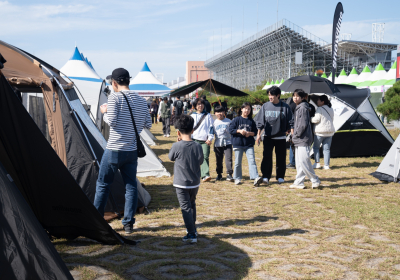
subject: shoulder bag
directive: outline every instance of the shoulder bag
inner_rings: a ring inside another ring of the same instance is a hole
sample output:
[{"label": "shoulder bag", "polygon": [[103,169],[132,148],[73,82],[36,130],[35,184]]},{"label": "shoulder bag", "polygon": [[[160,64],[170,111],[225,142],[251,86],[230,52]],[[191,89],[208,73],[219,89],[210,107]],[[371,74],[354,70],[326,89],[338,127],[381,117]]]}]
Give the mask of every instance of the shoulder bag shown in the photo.
[{"label": "shoulder bag", "polygon": [[129,110],[131,117],[134,129],[135,129],[135,133],[137,142],[137,153],[139,158],[142,158],[146,156],[146,152],[144,146],[138,133],[132,112],[129,102],[125,94],[121,91],[121,92],[125,99],[128,105]]},{"label": "shoulder bag", "polygon": [[200,119],[199,121],[193,129],[193,131],[196,131],[199,127],[203,121],[206,117],[208,113],[205,113]]}]

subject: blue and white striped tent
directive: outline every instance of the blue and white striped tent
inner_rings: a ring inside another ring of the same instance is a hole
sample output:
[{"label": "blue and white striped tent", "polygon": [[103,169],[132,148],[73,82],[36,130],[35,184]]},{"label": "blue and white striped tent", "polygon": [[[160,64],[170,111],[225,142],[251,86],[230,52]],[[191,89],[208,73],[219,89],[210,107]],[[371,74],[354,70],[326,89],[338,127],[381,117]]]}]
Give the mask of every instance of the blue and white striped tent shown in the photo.
[{"label": "blue and white striped tent", "polygon": [[137,93],[141,96],[151,97],[152,96],[161,96],[170,93],[171,89],[164,85],[153,75],[148,66],[146,62],[145,62],[143,67],[140,72],[136,76],[136,77],[131,80],[129,88]]},{"label": "blue and white striped tent", "polygon": [[72,56],[67,62],[60,70],[64,76],[66,76],[73,81],[76,86],[83,97],[82,103],[88,105],[92,116],[93,114],[94,120],[96,117],[98,104],[99,95],[101,90],[105,85],[104,80],[97,74],[92,65],[90,61],[81,53],[76,46],[74,52]]}]

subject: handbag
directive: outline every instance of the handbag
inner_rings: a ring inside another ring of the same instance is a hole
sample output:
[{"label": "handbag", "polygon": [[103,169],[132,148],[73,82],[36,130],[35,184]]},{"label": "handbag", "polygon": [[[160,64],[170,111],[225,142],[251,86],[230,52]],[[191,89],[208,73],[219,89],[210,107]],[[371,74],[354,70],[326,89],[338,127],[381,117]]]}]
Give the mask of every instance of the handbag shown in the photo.
[{"label": "handbag", "polygon": [[125,99],[128,105],[129,110],[134,128],[137,142],[137,153],[139,158],[142,158],[146,156],[146,152],[144,146],[138,133],[132,112],[129,102],[125,94],[121,91],[121,92]]}]

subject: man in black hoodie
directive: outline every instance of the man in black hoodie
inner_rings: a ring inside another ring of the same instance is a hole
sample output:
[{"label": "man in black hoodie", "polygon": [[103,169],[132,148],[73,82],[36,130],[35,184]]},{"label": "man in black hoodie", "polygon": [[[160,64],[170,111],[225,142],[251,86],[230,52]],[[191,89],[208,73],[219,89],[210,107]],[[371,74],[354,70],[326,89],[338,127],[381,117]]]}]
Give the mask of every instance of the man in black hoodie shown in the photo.
[{"label": "man in black hoodie", "polygon": [[292,112],[289,106],[284,102],[280,100],[281,91],[279,87],[273,86],[267,90],[270,102],[264,103],[255,119],[258,131],[257,138],[257,144],[260,145],[261,133],[264,129],[264,141],[263,159],[261,165],[261,171],[263,175],[263,182],[268,184],[272,174],[273,162],[273,150],[275,147],[276,161],[276,181],[283,184],[286,170],[286,132],[289,132],[291,128],[290,122],[292,119]]}]

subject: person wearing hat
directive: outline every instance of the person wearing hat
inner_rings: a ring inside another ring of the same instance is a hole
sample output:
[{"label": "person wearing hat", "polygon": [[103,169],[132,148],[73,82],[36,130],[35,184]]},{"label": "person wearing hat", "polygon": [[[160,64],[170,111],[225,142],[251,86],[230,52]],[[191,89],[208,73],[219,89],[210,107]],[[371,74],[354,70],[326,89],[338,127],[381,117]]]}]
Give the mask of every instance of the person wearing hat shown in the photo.
[{"label": "person wearing hat", "polygon": [[[115,173],[119,169],[124,180],[126,191],[125,198],[124,217],[122,221],[123,226],[126,233],[133,233],[134,215],[136,211],[138,199],[136,175],[138,162],[137,143],[141,139],[136,139],[135,129],[132,121],[131,112],[139,135],[144,128],[150,129],[152,124],[146,100],[145,99],[129,89],[130,76],[128,71],[122,68],[118,68],[113,71],[111,75],[106,78],[112,86],[114,91],[109,95],[107,103],[100,106],[101,113],[104,114],[103,120],[110,126],[109,139],[100,164],[100,168],[98,178],[96,185],[96,192],[94,201],[94,205],[103,217],[104,215],[105,207],[107,203],[111,185],[113,182]],[[130,105],[131,111],[129,110]]]}]

